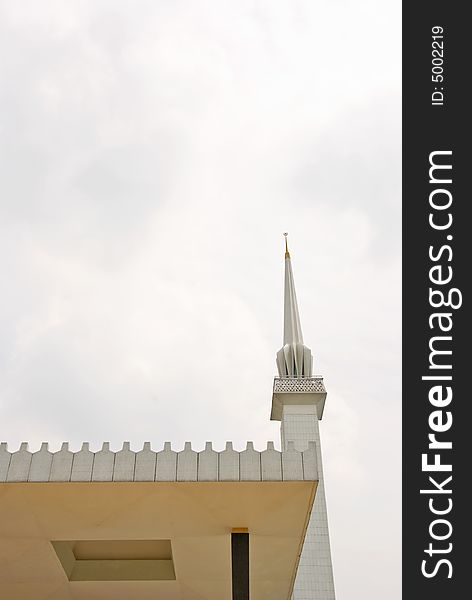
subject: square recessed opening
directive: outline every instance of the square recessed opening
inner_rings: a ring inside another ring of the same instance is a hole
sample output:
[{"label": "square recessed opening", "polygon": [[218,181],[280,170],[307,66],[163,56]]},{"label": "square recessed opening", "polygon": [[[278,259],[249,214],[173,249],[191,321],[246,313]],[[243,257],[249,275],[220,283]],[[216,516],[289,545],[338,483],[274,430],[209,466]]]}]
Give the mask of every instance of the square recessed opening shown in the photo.
[{"label": "square recessed opening", "polygon": [[70,581],[117,581],[158,580],[175,580],[175,574],[170,540],[73,540],[63,541],[56,540],[51,543],[62,566],[67,576]]}]

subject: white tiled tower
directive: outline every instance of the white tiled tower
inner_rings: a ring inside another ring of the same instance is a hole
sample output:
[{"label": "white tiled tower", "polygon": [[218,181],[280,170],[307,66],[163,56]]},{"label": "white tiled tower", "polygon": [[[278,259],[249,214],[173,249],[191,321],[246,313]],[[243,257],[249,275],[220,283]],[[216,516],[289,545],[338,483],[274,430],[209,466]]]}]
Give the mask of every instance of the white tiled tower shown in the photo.
[{"label": "white tiled tower", "polygon": [[310,441],[315,442],[318,466],[319,482],[314,504],[303,547],[291,600],[335,600],[335,596],[330,547],[319,429],[319,421],[322,417],[326,395],[322,377],[312,375],[312,351],[304,345],[302,335],[290,257],[286,241],[285,264],[284,330],[284,345],[277,355],[277,363],[279,376],[274,382],[271,419],[280,420],[282,448],[286,450],[289,442],[294,442],[296,450],[306,450]]}]

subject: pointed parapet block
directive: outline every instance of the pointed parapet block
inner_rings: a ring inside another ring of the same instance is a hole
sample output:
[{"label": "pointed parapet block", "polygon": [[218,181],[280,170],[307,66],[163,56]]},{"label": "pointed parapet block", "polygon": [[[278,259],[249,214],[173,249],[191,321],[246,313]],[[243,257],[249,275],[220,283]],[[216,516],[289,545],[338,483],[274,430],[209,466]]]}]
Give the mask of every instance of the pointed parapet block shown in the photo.
[{"label": "pointed parapet block", "polygon": [[163,450],[157,453],[157,462],[155,480],[158,481],[176,481],[177,475],[177,452],[172,450],[170,442],[165,442]]},{"label": "pointed parapet block", "polygon": [[48,443],[43,442],[39,451],[34,453],[33,453],[28,477],[28,481],[33,482],[42,482],[49,481],[50,474],[52,463],[53,455],[48,448]]},{"label": "pointed parapet block", "polygon": [[88,442],[84,442],[80,451],[74,454],[70,481],[80,482],[78,481],[91,481],[94,458],[94,453],[90,451]]},{"label": "pointed parapet block", "polygon": [[51,467],[49,481],[54,482],[68,482],[71,478],[72,467],[74,455],[69,449],[68,442],[63,442],[60,451],[53,454]]},{"label": "pointed parapet block", "polygon": [[218,481],[218,453],[212,449],[212,442],[206,442],[205,449],[198,453],[198,481]]},{"label": "pointed parapet block", "polygon": [[267,442],[267,449],[261,452],[261,463],[262,481],[278,481],[282,480],[282,470],[281,453],[275,450],[273,442]]},{"label": "pointed parapet block", "polygon": [[303,474],[305,480],[318,480],[319,476],[318,475],[317,461],[316,450],[316,443],[313,441],[308,441],[308,449],[302,453],[303,467]]},{"label": "pointed parapet block", "polygon": [[225,450],[219,453],[214,451],[211,443],[207,442],[204,450],[196,452],[187,441],[182,452],[173,451],[169,442],[165,442],[163,450],[157,453],[152,450],[149,442],[145,443],[143,449],[136,453],[131,451],[129,442],[125,442],[122,449],[116,453],[110,451],[109,443],[105,442],[101,450],[95,453],[91,452],[88,443],[84,443],[80,451],[76,453],[70,451],[67,443],[63,443],[60,452],[50,453],[47,443],[43,443],[40,450],[33,454],[28,451],[27,443],[23,443],[17,452],[10,453],[5,443],[0,444],[0,482],[60,482],[75,481],[88,482],[135,481],[275,481],[318,480],[316,445],[311,441],[307,450],[300,452],[296,450],[294,442],[289,441],[284,452],[275,451],[274,442],[268,442],[266,451],[260,452],[255,450],[251,441],[243,452],[234,451],[231,441],[227,442]]},{"label": "pointed parapet block", "polygon": [[113,481],[113,472],[115,456],[115,453],[111,452],[109,446],[109,442],[104,442],[101,450],[95,453],[92,474],[92,481]]},{"label": "pointed parapet block", "polygon": [[198,453],[192,450],[190,442],[185,442],[184,450],[178,453],[177,460],[177,481],[197,481]]},{"label": "pointed parapet block", "polygon": [[6,441],[0,444],[0,484],[7,480],[8,470],[9,465],[10,467],[11,454],[8,450]]},{"label": "pointed parapet block", "polygon": [[115,457],[113,473],[113,481],[133,481],[135,472],[136,453],[130,449],[130,442],[124,442],[122,449],[115,453]]},{"label": "pointed parapet block", "polygon": [[240,477],[241,481],[261,481],[261,454],[254,449],[253,442],[248,441],[246,449],[240,453]]},{"label": "pointed parapet block", "polygon": [[219,481],[239,481],[240,476],[239,453],[233,449],[232,442],[226,442],[226,449],[219,453]]},{"label": "pointed parapet block", "polygon": [[32,455],[29,451],[27,442],[22,442],[20,448],[17,452],[12,453],[7,478],[7,482],[23,482],[27,481],[31,462]]},{"label": "pointed parapet block", "polygon": [[156,453],[151,448],[150,442],[145,442],[142,450],[136,453],[135,473],[134,480],[137,481],[154,481],[156,468]]},{"label": "pointed parapet block", "polygon": [[0,482],[6,482],[9,467],[11,458],[11,453],[8,451],[6,442],[2,442],[0,445]]},{"label": "pointed parapet block", "polygon": [[302,454],[296,450],[294,441],[288,441],[286,450],[282,454],[282,473],[284,481],[303,480],[303,469]]}]

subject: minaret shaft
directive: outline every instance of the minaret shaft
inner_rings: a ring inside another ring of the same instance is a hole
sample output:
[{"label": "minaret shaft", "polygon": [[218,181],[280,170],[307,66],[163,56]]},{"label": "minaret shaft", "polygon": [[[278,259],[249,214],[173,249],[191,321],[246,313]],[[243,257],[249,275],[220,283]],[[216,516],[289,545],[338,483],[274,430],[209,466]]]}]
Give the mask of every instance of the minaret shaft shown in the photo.
[{"label": "minaret shaft", "polygon": [[284,405],[281,426],[281,434],[282,448],[286,450],[289,441],[293,442],[297,450],[307,449],[309,441],[315,441],[316,449],[319,481],[312,512],[306,533],[292,596],[292,600],[335,600],[334,580],[332,566],[328,524],[319,427],[319,421],[316,406]]}]

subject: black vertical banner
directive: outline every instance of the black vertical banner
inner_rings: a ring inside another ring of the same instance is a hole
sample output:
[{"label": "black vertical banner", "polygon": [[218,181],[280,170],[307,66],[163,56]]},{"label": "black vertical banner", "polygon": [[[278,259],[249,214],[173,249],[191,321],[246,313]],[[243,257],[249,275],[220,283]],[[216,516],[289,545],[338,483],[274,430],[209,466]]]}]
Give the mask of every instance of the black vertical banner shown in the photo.
[{"label": "black vertical banner", "polygon": [[471,403],[472,354],[467,344],[470,333],[470,280],[472,272],[472,232],[469,219],[472,196],[467,188],[471,177],[469,141],[471,129],[470,104],[466,91],[470,86],[470,22],[466,17],[467,3],[429,1],[403,2],[403,349],[403,600],[463,599],[471,594],[465,576],[471,571],[468,538],[471,519],[471,504],[466,488],[470,477],[468,463],[472,455],[472,432],[468,415]]},{"label": "black vertical banner", "polygon": [[249,600],[250,596],[249,553],[249,533],[233,532],[231,536],[232,578],[232,600]]}]

